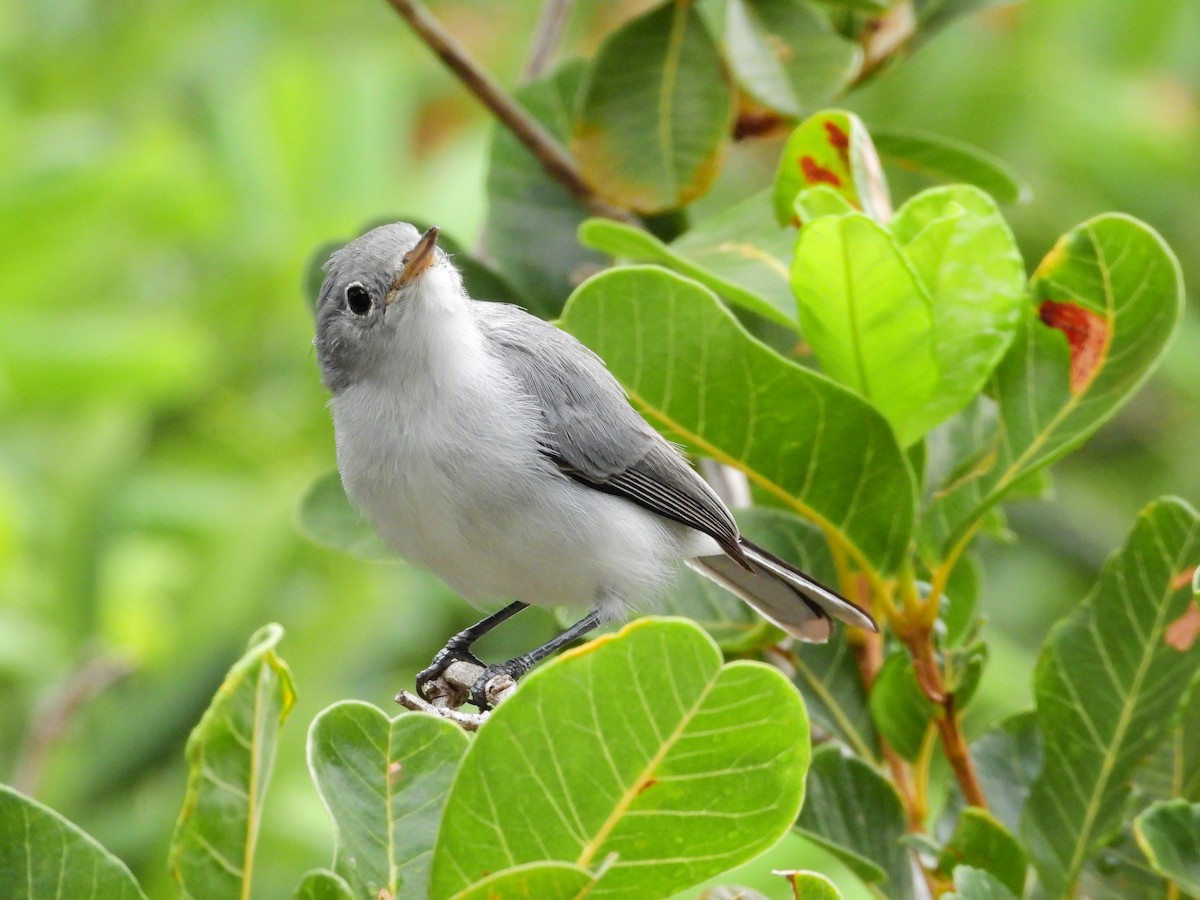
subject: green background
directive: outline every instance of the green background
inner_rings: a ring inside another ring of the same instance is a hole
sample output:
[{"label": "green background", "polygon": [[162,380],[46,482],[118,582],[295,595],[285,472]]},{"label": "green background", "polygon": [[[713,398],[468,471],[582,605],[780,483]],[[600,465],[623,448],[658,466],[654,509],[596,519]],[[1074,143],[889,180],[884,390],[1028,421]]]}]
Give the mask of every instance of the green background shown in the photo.
[{"label": "green background", "polygon": [[[301,872],[330,858],[331,829],[304,767],[304,728],[320,708],[347,696],[386,705],[447,635],[475,614],[432,578],[399,565],[360,561],[312,546],[294,528],[295,507],[309,483],[333,466],[332,434],[314,361],[302,273],[313,247],[401,213],[437,223],[470,247],[483,225],[489,120],[382,2],[11,0],[0,7],[0,770],[0,781],[23,783],[129,863],[153,897],[170,894],[165,851],[184,788],[183,741],[251,631],[272,619],[288,629],[281,651],[295,674],[299,702],[283,732],[258,855],[257,894],[285,897]],[[1040,259],[1057,235],[1100,211],[1123,210],[1157,227],[1181,258],[1187,284],[1200,284],[1200,54],[1200,7],[1192,0],[1045,0],[990,11],[952,26],[913,56],[841,102],[871,124],[924,129],[973,143],[1005,160],[1034,187],[1031,203],[1004,208],[1028,261]],[[1182,331],[1159,374],[1087,447],[1055,467],[1056,502],[1015,504],[1009,516],[1018,543],[984,545],[992,661],[968,725],[1029,704],[1032,658],[1048,626],[1083,595],[1143,504],[1163,492],[1200,502],[1200,320],[1192,300]],[[508,86],[517,82],[537,5],[435,2],[436,14]],[[113,659],[136,667],[134,673],[81,709],[47,755],[27,733],[67,684],[84,684]],[[715,191],[699,204],[715,210],[769,182],[781,142],[767,139],[738,144]],[[565,52],[590,53],[614,24],[649,5],[578,3]],[[838,870],[792,836],[750,875],[721,879],[770,886],[769,865]],[[491,656],[509,656],[552,632],[551,616],[531,612],[483,647]],[[889,172],[897,198],[920,184]]]}]

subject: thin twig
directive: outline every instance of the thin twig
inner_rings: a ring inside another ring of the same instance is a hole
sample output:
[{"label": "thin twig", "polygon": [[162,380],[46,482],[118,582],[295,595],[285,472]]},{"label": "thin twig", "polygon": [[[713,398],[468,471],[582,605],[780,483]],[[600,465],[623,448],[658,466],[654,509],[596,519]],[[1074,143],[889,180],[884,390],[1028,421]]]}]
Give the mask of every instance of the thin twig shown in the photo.
[{"label": "thin twig", "polygon": [[568,20],[573,0],[544,0],[521,78],[523,84],[536,80],[544,74],[559,46]]},{"label": "thin twig", "polygon": [[87,659],[40,709],[31,724],[12,782],[16,789],[30,796],[36,795],[46,765],[54,750],[67,734],[83,707],[101,693],[133,672],[135,667],[128,661],[111,656],[98,655]]},{"label": "thin twig", "polygon": [[538,160],[548,175],[560,183],[595,215],[637,225],[639,221],[630,213],[603,200],[585,180],[569,155],[556,139],[473,60],[462,45],[416,0],[387,0],[390,4],[427,46],[431,48],[462,82],[521,142]]},{"label": "thin twig", "polygon": [[[488,713],[475,714],[460,712],[458,708],[468,701],[472,687],[484,672],[484,668],[465,660],[456,660],[437,678],[431,680],[423,687],[428,701],[407,691],[400,692],[395,698],[396,702],[407,709],[435,714],[452,721],[469,731],[477,730],[488,717]],[[494,708],[516,690],[516,681],[505,673],[492,677],[484,689],[485,698],[490,706]]]}]

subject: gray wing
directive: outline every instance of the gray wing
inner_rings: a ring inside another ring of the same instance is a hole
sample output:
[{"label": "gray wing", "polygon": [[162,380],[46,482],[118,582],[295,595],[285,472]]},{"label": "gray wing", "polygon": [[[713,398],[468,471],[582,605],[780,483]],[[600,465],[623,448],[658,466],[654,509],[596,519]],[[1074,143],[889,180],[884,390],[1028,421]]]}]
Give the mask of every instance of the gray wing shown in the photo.
[{"label": "gray wing", "polygon": [[543,452],[564,474],[595,489],[620,496],[658,514],[710,535],[727,554],[748,568],[740,543],[737,526],[725,505],[701,477],[684,460],[678,450],[649,426],[629,403],[626,394],[598,356],[568,334],[512,305],[477,301],[472,305],[490,351],[538,403],[544,416]]}]

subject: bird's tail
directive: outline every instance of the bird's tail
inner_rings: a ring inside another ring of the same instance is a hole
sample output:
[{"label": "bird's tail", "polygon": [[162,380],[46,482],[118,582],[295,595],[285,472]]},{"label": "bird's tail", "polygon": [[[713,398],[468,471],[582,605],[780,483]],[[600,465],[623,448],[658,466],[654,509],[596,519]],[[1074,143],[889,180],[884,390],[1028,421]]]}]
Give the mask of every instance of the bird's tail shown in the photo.
[{"label": "bird's tail", "polygon": [[877,632],[879,628],[869,614],[798,569],[743,538],[740,545],[750,569],[725,554],[700,557],[687,561],[692,568],[734,593],[768,620],[793,636],[808,642],[825,642],[832,632],[831,616],[853,626]]}]

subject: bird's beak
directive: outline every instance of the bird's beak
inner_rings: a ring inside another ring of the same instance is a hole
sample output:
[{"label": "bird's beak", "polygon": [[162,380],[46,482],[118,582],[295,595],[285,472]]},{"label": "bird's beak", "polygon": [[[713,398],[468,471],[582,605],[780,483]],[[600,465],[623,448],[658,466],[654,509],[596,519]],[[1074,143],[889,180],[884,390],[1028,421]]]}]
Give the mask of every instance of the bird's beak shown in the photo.
[{"label": "bird's beak", "polygon": [[386,303],[390,304],[395,300],[401,287],[411,282],[432,265],[436,257],[435,252],[439,230],[438,226],[432,226],[421,237],[413,249],[405,255],[402,267],[392,284],[388,292]]}]

